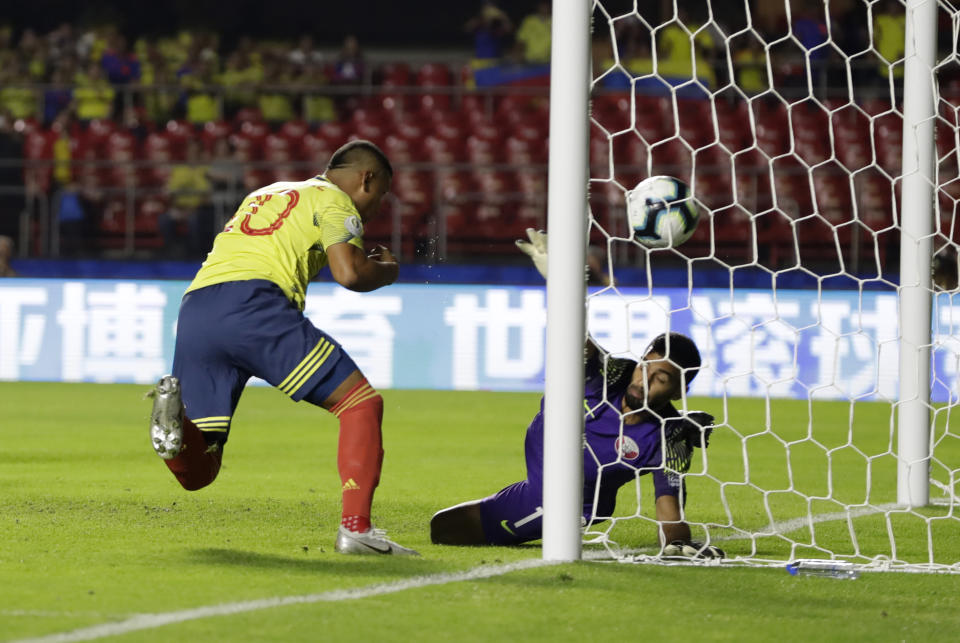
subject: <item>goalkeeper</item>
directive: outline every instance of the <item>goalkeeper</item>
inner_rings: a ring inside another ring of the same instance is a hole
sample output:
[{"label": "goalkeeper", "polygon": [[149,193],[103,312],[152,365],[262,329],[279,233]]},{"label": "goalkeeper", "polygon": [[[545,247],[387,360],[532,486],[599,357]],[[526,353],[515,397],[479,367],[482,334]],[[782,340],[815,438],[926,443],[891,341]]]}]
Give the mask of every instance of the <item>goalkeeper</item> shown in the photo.
[{"label": "goalkeeper", "polygon": [[[689,526],[682,520],[681,507],[686,494],[680,473],[688,470],[694,447],[707,447],[714,418],[705,412],[678,413],[672,404],[688,387],[702,365],[699,351],[691,339],[679,333],[660,334],[649,345],[640,362],[610,358],[590,339],[585,348],[585,432],[583,506],[583,516],[587,521],[612,517],[618,490],[641,474],[651,473],[656,496],[655,509],[661,531],[665,555],[713,558],[725,556],[721,549],[692,540]],[[438,544],[465,545],[511,545],[539,539],[542,535],[543,400],[539,411],[526,430],[525,447],[527,478],[483,499],[460,504],[437,512],[431,520],[431,540]],[[518,246],[532,258],[542,275],[546,273],[546,234],[528,229],[531,242],[518,241]]]}]

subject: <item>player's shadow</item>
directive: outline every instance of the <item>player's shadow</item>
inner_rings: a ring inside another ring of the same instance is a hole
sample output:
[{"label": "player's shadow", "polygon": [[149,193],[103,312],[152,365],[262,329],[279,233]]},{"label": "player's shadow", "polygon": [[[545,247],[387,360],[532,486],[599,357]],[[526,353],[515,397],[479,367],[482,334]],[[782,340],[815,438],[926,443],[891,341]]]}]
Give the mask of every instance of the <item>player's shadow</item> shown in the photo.
[{"label": "player's shadow", "polygon": [[332,548],[325,550],[311,550],[299,555],[290,556],[224,548],[195,548],[187,550],[187,555],[195,562],[214,565],[310,572],[334,572],[355,576],[374,576],[393,575],[407,577],[413,572],[420,574],[445,571],[449,567],[442,561],[428,560],[415,556],[347,556],[334,553]]}]

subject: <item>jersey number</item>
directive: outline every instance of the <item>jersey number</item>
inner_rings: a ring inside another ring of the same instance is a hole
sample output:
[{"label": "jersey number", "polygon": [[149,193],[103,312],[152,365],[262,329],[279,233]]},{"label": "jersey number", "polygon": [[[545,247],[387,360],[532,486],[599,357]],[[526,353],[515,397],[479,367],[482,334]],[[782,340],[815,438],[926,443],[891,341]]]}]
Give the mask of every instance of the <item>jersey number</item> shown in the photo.
[{"label": "jersey number", "polygon": [[[264,194],[254,197],[253,202],[249,204],[249,211],[244,214],[240,224],[240,231],[247,235],[254,236],[271,235],[279,229],[299,202],[300,196],[298,191],[290,189],[277,194],[289,196],[289,200],[284,210],[280,212],[276,220],[268,226],[263,228],[254,228],[250,224],[251,217],[256,214],[261,207],[273,198],[274,194]],[[225,231],[230,231],[233,227],[233,220],[226,226]]]}]

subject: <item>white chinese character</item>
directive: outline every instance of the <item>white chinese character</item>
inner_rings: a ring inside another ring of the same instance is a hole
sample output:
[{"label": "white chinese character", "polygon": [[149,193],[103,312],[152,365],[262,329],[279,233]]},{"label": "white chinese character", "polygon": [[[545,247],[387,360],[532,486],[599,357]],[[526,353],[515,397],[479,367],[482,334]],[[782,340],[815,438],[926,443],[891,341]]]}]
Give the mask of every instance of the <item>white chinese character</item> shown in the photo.
[{"label": "white chinese character", "polygon": [[789,396],[797,373],[796,346],[799,340],[796,329],[786,320],[796,317],[799,309],[798,303],[780,298],[775,301],[772,294],[750,293],[743,297],[735,298],[733,302],[724,302],[718,305],[720,316],[731,316],[713,325],[715,338],[722,361],[730,365],[729,372],[725,379],[726,390],[733,395],[769,394],[775,396]]},{"label": "white chinese character", "polygon": [[47,302],[47,294],[45,288],[23,287],[2,287],[0,291],[0,379],[7,380],[19,379],[20,367],[36,364],[39,355],[45,326],[45,316],[39,313],[23,314],[23,308],[30,306],[44,306]]},{"label": "white chinese character", "polygon": [[811,354],[817,358],[817,378],[812,388],[815,395],[826,397],[838,397],[837,392],[848,398],[861,397],[870,393],[893,399],[897,396],[897,374],[899,359],[897,336],[897,297],[892,295],[879,295],[874,299],[875,311],[852,310],[852,301],[831,299],[813,302],[811,311],[820,321],[816,328],[817,334],[810,340]]},{"label": "white chinese character", "polygon": [[649,343],[653,338],[669,329],[669,321],[670,301],[669,297],[657,296],[631,300],[615,295],[604,295],[588,298],[588,328],[595,341],[611,354],[639,360]]},{"label": "white chinese character", "polygon": [[304,312],[317,327],[328,333],[341,344],[373,386],[387,388],[393,386],[394,358],[394,340],[395,332],[388,316],[401,314],[402,310],[402,298],[397,296],[362,294],[336,287],[330,295],[307,295]]},{"label": "white chinese character", "polygon": [[63,288],[63,306],[56,316],[63,329],[62,356],[63,379],[68,382],[89,379],[105,382],[130,380],[140,383],[150,383],[165,372],[165,363],[163,355],[163,313],[168,298],[158,287],[124,283],[117,284],[112,291],[96,290],[88,293],[84,283],[66,283]]},{"label": "white chinese character", "polygon": [[458,389],[475,389],[480,379],[478,366],[480,330],[485,331],[483,375],[490,378],[521,379],[533,377],[542,371],[544,364],[544,330],[546,325],[545,294],[543,290],[523,290],[519,306],[510,306],[509,291],[504,289],[491,289],[486,291],[486,306],[480,306],[478,295],[462,294],[454,296],[453,305],[444,310],[444,322],[453,328],[453,388]]}]

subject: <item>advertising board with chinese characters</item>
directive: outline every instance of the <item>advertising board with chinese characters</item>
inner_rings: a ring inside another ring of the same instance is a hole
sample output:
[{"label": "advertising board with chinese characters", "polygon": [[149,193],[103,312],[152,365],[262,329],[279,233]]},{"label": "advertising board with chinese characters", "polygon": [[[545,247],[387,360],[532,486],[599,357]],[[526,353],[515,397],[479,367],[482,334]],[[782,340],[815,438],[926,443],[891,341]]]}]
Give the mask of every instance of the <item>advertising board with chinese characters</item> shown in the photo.
[{"label": "advertising board with chinese characters", "polygon": [[[591,334],[614,355],[638,358],[651,338],[668,329],[691,335],[700,347],[705,366],[689,391],[693,395],[762,396],[829,399],[890,400],[897,399],[898,311],[896,295],[889,293],[787,290],[669,289],[625,289],[589,297],[586,316]],[[358,294],[327,283],[313,283],[307,296],[305,312],[314,323],[340,341],[375,386],[385,388],[541,391],[543,386],[545,359],[546,300],[544,287],[398,284],[372,293]],[[170,369],[175,341],[177,309],[186,281],[91,281],[17,279],[0,282],[0,380],[120,382],[151,383]],[[938,402],[956,396],[960,339],[946,296],[934,306],[933,395]]]}]

